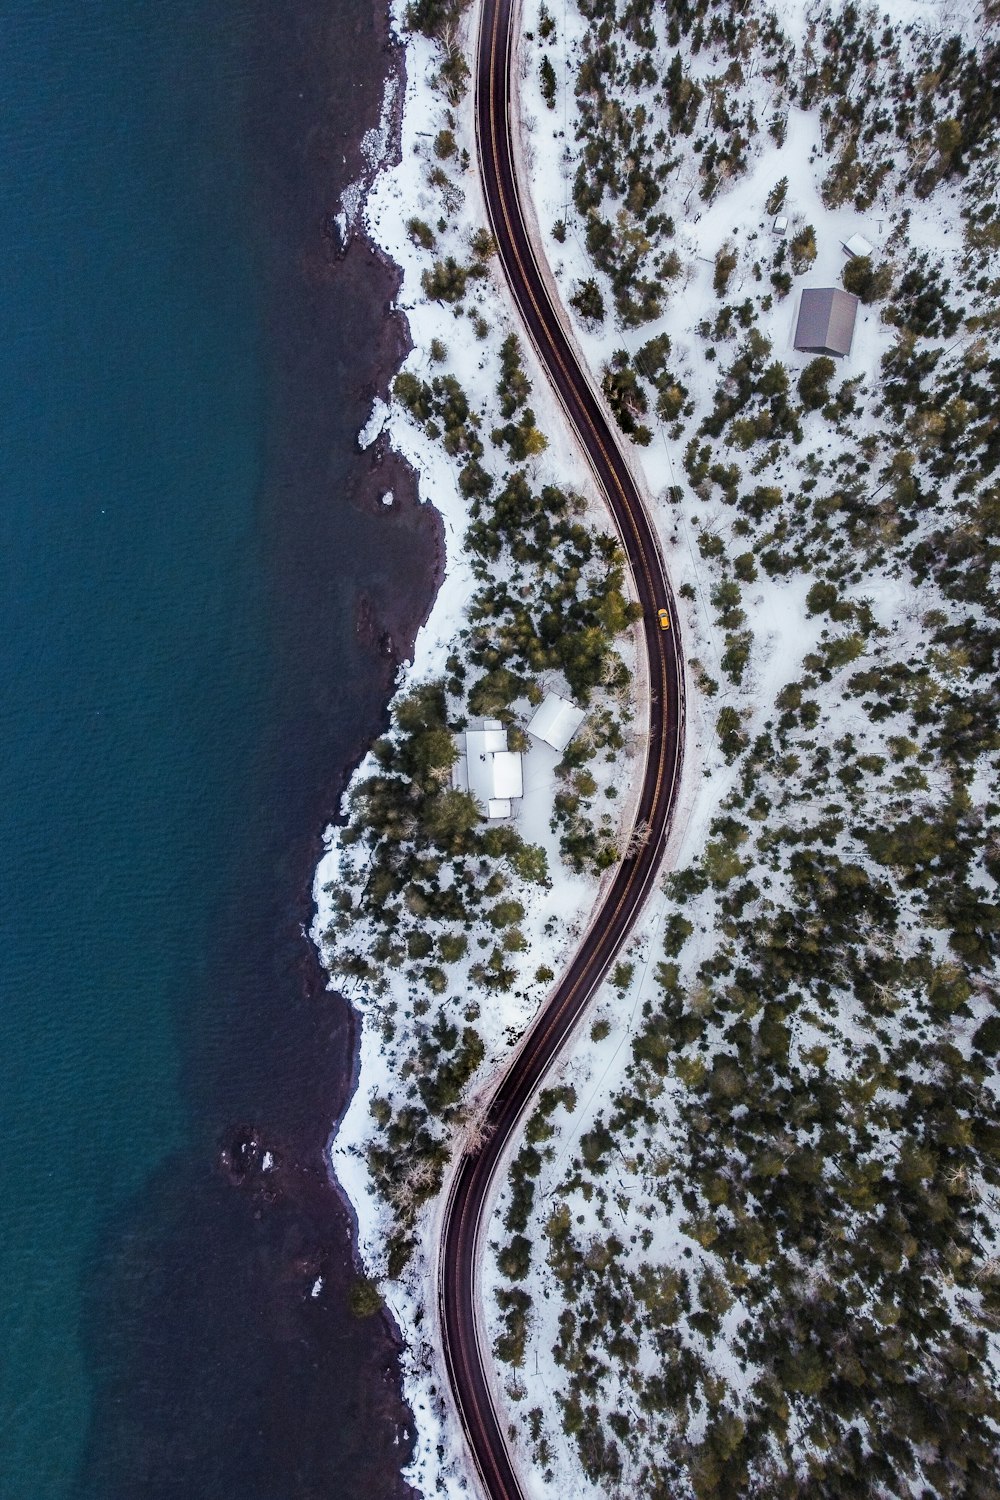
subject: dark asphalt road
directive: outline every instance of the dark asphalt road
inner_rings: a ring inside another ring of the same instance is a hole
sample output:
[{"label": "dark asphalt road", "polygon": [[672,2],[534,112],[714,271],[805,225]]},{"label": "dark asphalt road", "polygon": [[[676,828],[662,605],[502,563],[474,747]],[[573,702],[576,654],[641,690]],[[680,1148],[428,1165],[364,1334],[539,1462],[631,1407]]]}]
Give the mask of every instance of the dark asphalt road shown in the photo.
[{"label": "dark asphalt road", "polygon": [[[650,698],[650,742],[634,827],[648,827],[648,835],[615,871],[601,906],[566,973],[522,1041],[490,1103],[477,1148],[468,1150],[458,1165],[445,1209],[439,1277],[439,1299],[444,1346],[454,1397],[489,1500],[524,1500],[493,1404],[477,1332],[479,1319],[476,1269],[491,1183],[505,1150],[540,1085],[624,941],[655,881],[678,784],[682,744],[682,673],[676,614],[656,539],[620,447],[564,333],[535,258],[521,212],[512,152],[509,105],[515,0],[484,0],[476,75],[476,116],[480,166],[489,215],[502,266],[529,336],[588,455],[613,512],[643,609]],[[668,604],[674,628],[664,633],[656,619],[657,608]]]}]

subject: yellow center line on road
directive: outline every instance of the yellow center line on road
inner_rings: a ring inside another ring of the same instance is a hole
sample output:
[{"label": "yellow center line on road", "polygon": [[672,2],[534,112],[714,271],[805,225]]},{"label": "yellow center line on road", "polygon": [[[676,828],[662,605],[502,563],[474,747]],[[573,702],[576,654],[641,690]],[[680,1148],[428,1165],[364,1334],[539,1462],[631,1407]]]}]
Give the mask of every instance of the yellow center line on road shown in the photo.
[{"label": "yellow center line on road", "polygon": [[[657,849],[639,847],[619,867],[606,898],[573,956],[566,975],[493,1092],[484,1123],[496,1106],[495,1124],[485,1124],[483,1138],[457,1164],[443,1212],[438,1292],[443,1344],[453,1391],[476,1466],[491,1500],[524,1500],[491,1391],[491,1385],[477,1330],[476,1264],[483,1209],[504,1153],[538,1087],[618,950],[658,874]],[[611,442],[611,430],[576,358],[547,291],[524,215],[514,163],[509,119],[512,19],[510,0],[500,0],[505,21],[501,52],[500,5],[493,10],[487,86],[481,89],[486,31],[483,25],[477,62],[476,130],[486,205],[510,288],[527,333],[606,496],[639,594],[636,554],[647,596],[644,608],[669,595],[653,530],[621,449]],[[659,733],[655,761],[647,757],[636,825],[645,817],[659,844],[669,815],[680,762],[680,650],[677,635],[655,630],[647,613],[644,637],[651,695],[658,676],[660,714],[650,720],[650,734]],[[677,672],[678,716],[670,725],[670,666]],[[484,150],[482,105],[489,114],[489,174]],[[503,148],[497,134],[501,122],[505,127]],[[449,1332],[449,1302],[455,1321]],[[669,786],[664,785],[670,758]]]},{"label": "yellow center line on road", "polygon": [[[571,388],[575,386],[574,373],[568,367],[550,329],[550,322],[557,323],[557,314],[547,298],[545,309],[539,303],[522,259],[506,199],[501,193],[501,206],[510,244],[520,275],[520,284],[528,296],[554,360]],[[584,403],[576,391],[581,408],[581,415],[604,460],[629,520],[640,554],[650,592],[655,594],[655,584],[649,565],[646,550],[636,522],[630,497],[622,485],[599,430],[591,419]],[[496,93],[497,71],[496,60],[499,32],[499,12],[495,14],[492,34],[489,102],[493,164],[498,186],[501,186],[501,157],[497,137],[498,114]],[[532,260],[533,269],[540,285],[544,282],[531,247],[518,192],[510,130],[505,132],[506,153],[518,216]],[[505,33],[507,44],[503,77],[508,80],[510,71],[509,28]],[[503,115],[506,119],[506,94],[503,102]],[[512,290],[517,299],[518,293],[511,281]]]},{"label": "yellow center line on road", "polygon": [[[498,9],[494,14],[491,43],[488,99],[493,169],[500,195],[500,204],[511,252],[518,270],[520,287],[526,294],[552,357],[577,401],[580,413],[567,413],[583,439],[581,419],[599,452],[625,513],[638,551],[649,594],[655,600],[658,590],[650,565],[649,548],[653,537],[643,535],[636,519],[633,500],[621,482],[615,462],[609,453],[600,430],[593,421],[577,383],[578,370],[569,368],[550,326],[558,327],[558,315],[546,296],[544,308],[536,294],[522,257],[506,196],[503,191],[502,156],[497,134],[499,119],[507,120],[507,89],[511,69],[510,26],[502,33],[506,43],[502,69],[498,67],[497,53],[500,42],[500,15]],[[517,215],[539,287],[543,287],[543,278],[534,255],[519,198],[510,129],[505,131],[505,152]],[[662,704],[666,708],[667,676],[666,642],[658,637],[657,648]],[[505,79],[502,109],[498,109],[497,92],[498,75]],[[619,519],[606,483],[597,476],[608,497],[615,520]],[[515,300],[521,301],[515,279],[507,276]],[[502,255],[504,246],[498,242],[498,249]],[[527,327],[529,321],[521,312]]]},{"label": "yellow center line on road", "polygon": [[[502,68],[498,67],[498,49],[500,42],[500,13],[498,8],[494,13],[491,41],[488,99],[493,169],[500,195],[500,203],[509,243],[519,274],[520,287],[526,292],[552,357],[576,397],[582,420],[598,449],[626,514],[639,554],[649,593],[655,601],[658,592],[651,568],[648,552],[648,538],[643,535],[636,520],[632,499],[624,487],[599,429],[593,421],[577,386],[578,369],[569,369],[549,325],[558,325],[558,316],[547,297],[543,308],[537,297],[520,251],[506,196],[503,191],[502,159],[498,136],[498,120],[507,120],[507,88],[511,70],[510,27],[504,29],[505,50]],[[509,128],[505,131],[506,157],[519,220],[532,260],[532,268],[541,287],[543,279],[533,253],[518,194]],[[668,688],[665,632],[659,632],[657,643],[661,704],[665,724]],[[657,806],[665,768],[663,735],[654,796],[651,811]],[[502,110],[498,109],[497,86],[499,75],[505,80]],[[613,514],[618,519],[610,492],[598,476],[607,495]],[[507,277],[516,301],[520,299],[513,278]],[[575,414],[567,414],[580,432],[580,421]],[[498,242],[498,250],[503,254],[503,246]]]}]

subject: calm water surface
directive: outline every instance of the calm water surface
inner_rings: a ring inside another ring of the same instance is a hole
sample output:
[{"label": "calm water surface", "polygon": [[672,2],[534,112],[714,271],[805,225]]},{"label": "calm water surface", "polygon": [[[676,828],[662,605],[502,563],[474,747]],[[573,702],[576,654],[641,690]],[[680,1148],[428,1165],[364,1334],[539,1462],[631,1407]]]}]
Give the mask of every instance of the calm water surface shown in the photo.
[{"label": "calm water surface", "polygon": [[346,1007],[325,993],[302,931],[320,830],[335,809],[345,769],[377,728],[395,664],[429,603],[438,536],[403,472],[357,453],[354,436],[402,338],[385,311],[393,279],[361,243],[337,261],[322,225],[358,165],[358,136],[377,118],[387,54],[382,13],[365,0],[87,0],[0,0],[0,442],[0,801],[3,847],[0,952],[0,1495],[3,1500],[400,1495],[406,1424],[388,1329],[348,1314],[349,1225],[325,1179],[321,1149],[348,1087],[354,1036]]}]

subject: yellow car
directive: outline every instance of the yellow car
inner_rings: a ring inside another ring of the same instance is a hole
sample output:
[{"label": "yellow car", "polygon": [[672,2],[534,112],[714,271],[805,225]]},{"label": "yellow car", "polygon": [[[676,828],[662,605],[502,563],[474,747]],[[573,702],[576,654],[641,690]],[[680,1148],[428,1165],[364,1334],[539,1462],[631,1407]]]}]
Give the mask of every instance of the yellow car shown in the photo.
[{"label": "yellow car", "polygon": [[657,616],[661,630],[667,630],[670,628],[670,620],[668,612],[665,607],[658,608]]}]

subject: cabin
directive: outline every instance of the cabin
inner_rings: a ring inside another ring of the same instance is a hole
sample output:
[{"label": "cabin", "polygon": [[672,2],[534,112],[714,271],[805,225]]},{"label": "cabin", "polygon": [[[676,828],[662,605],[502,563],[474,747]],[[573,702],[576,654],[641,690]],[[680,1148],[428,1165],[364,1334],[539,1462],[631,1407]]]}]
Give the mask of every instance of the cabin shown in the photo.
[{"label": "cabin", "polygon": [[523,797],[523,775],[521,754],[508,748],[507,733],[499,720],[486,718],[455,737],[458,756],[452,771],[452,784],[454,789],[471,793],[480,805],[486,817],[492,820],[512,817],[514,800]]},{"label": "cabin", "polygon": [[799,351],[843,357],[850,353],[859,302],[858,297],[839,288],[807,288],[802,291],[797,324],[794,339],[794,347]]},{"label": "cabin", "polygon": [[548,693],[536,710],[527,727],[528,734],[547,744],[560,753],[564,752],[585,718],[585,712],[569,700],[554,693]]}]

